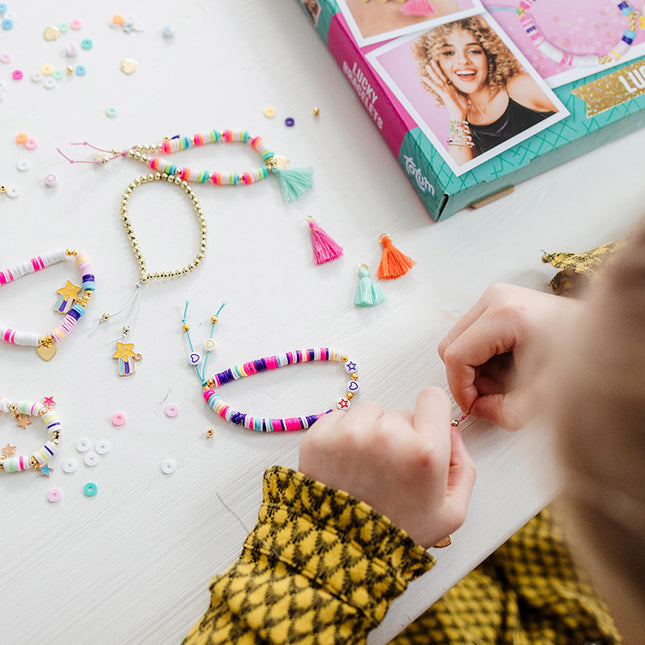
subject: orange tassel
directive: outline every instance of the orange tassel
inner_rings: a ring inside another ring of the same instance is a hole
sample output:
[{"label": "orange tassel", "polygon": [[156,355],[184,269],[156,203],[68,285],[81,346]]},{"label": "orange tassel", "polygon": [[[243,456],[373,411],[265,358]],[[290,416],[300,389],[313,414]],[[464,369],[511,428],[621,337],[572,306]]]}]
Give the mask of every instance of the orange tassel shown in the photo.
[{"label": "orange tassel", "polygon": [[378,279],[393,279],[404,275],[417,263],[412,259],[404,254],[394,246],[388,234],[383,234],[379,237],[379,241],[383,247],[383,251],[377,274]]}]

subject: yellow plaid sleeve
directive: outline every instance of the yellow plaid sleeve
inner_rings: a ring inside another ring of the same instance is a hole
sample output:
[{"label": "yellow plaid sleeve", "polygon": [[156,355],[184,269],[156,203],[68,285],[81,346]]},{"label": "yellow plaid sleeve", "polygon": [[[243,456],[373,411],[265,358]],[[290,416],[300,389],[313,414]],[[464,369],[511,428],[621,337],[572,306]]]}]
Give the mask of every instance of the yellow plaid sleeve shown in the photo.
[{"label": "yellow plaid sleeve", "polygon": [[435,560],[403,532],[366,504],[287,468],[273,467],[264,473],[263,500],[256,526],[246,539],[241,555],[225,574],[215,577],[211,583],[211,603],[203,617],[193,628],[184,641],[185,645],[214,644],[298,643],[304,645],[360,644],[366,642],[367,633],[381,622],[391,602],[406,589],[408,582],[430,569]]}]

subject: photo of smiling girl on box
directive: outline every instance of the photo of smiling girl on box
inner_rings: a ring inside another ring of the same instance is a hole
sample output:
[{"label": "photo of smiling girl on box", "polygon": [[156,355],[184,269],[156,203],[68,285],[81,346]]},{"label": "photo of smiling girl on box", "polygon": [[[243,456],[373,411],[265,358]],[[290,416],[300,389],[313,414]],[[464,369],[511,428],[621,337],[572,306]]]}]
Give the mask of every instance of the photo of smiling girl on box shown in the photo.
[{"label": "photo of smiling girl on box", "polygon": [[481,16],[474,16],[442,25],[425,33],[414,42],[413,49],[424,89],[431,93],[447,110],[449,125],[448,151],[458,165],[462,165],[556,113],[557,108],[534,80],[525,71],[501,39]]}]

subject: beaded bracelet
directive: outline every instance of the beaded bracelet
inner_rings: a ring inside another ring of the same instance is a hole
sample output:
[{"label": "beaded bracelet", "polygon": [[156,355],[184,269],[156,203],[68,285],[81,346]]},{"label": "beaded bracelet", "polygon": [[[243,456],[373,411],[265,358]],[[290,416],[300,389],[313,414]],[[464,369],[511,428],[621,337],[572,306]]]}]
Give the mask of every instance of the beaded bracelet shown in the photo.
[{"label": "beaded bracelet", "polygon": [[[210,318],[211,326],[209,336],[203,345],[207,356],[202,360],[202,356],[197,352],[190,336],[190,326],[186,320],[189,303],[186,301],[182,323],[182,328],[187,338],[190,347],[189,364],[193,366],[203,388],[203,398],[214,411],[226,421],[254,430],[262,432],[291,431],[307,429],[322,416],[336,409],[348,409],[353,398],[359,391],[357,364],[334,348],[321,348],[296,350],[240,364],[218,373],[209,379],[205,378],[206,363],[209,355],[215,347],[213,333],[219,314],[226,303],[221,306],[216,314]],[[289,418],[269,418],[255,417],[235,409],[223,401],[214,390],[231,381],[247,377],[260,372],[276,369],[288,365],[313,361],[334,361],[343,363],[345,371],[350,375],[345,394],[337,403],[336,407],[321,413]]]},{"label": "beaded bracelet", "polygon": [[613,59],[618,60],[629,50],[636,37],[636,31],[638,27],[639,13],[632,9],[628,2],[624,0],[610,0],[611,4],[615,6],[622,14],[628,18],[628,26],[618,43],[611,48],[607,55],[603,56],[592,55],[577,55],[565,52],[561,50],[546,39],[542,34],[532,17],[527,13],[538,0],[521,0],[517,10],[522,27],[538,50],[544,55],[557,63],[571,67],[584,67],[608,64]]},{"label": "beaded bracelet", "polygon": [[[41,336],[35,333],[22,332],[0,325],[0,338],[6,342],[17,345],[36,347],[38,355],[45,361],[51,360],[56,352],[56,344],[65,338],[74,328],[79,319],[85,314],[86,308],[95,289],[95,280],[94,271],[88,257],[78,251],[58,249],[19,263],[0,272],[0,286],[16,280],[28,274],[33,273],[70,258],[74,259],[80,272],[82,283],[79,287],[68,281],[65,286],[58,290],[59,297],[56,303],[55,310],[66,315],[63,321],[49,333]],[[79,297],[80,290],[84,294]]]},{"label": "beaded bracelet", "polygon": [[[97,160],[83,163],[106,163],[119,157],[128,157],[146,164],[155,171],[178,177],[183,181],[221,185],[251,184],[264,180],[270,175],[276,176],[280,181],[283,197],[288,202],[293,201],[313,185],[313,174],[311,168],[289,169],[289,160],[276,154],[264,141],[261,137],[252,135],[246,130],[235,131],[228,129],[223,131],[213,130],[195,134],[189,137],[177,135],[171,138],[165,138],[160,144],[146,145],[138,144],[126,150],[105,150],[84,142],[71,144],[89,146],[100,154],[107,153],[113,156],[103,156]],[[171,154],[195,147],[218,142],[235,142],[248,144],[261,155],[264,164],[248,171],[236,172],[223,172],[207,170],[195,170],[185,166],[179,166],[158,155],[151,156],[149,153]],[[72,163],[80,162],[71,159],[59,149],[59,153]]]},{"label": "beaded bracelet", "polygon": [[[295,350],[236,365],[215,375],[206,381],[202,397],[214,411],[225,420],[252,430],[263,432],[294,431],[307,429],[321,417],[337,409],[349,409],[352,398],[359,391],[357,364],[334,348],[312,348]],[[340,398],[335,407],[322,412],[304,416],[284,418],[271,418],[255,417],[235,409],[226,403],[214,390],[229,382],[264,371],[278,369],[287,365],[314,361],[330,361],[343,362],[345,370],[350,376],[344,396]]]},{"label": "beaded bracelet", "polygon": [[[118,360],[118,376],[132,376],[135,372],[135,362],[142,360],[142,355],[134,350],[134,343],[123,342],[131,331],[140,305],[143,284],[152,280],[177,278],[192,272],[200,263],[203,258],[206,248],[207,236],[207,224],[199,200],[189,184],[177,176],[160,173],[150,173],[133,180],[126,189],[123,195],[121,203],[121,218],[138,266],[139,280],[135,288],[134,295],[129,302],[121,311],[114,313],[104,313],[99,320],[106,321],[124,311],[130,312],[130,319],[122,328],[121,340],[116,340],[116,350],[111,357]],[[129,217],[128,208],[131,194],[138,186],[157,181],[166,182],[179,187],[184,192],[191,202],[198,223],[200,235],[200,244],[199,249],[191,261],[182,267],[165,271],[149,272],[147,268],[146,260]]]},{"label": "beaded bracelet", "polygon": [[52,469],[46,464],[50,457],[54,455],[59,445],[61,425],[60,420],[55,411],[43,403],[26,401],[15,402],[5,397],[0,397],[0,412],[12,412],[21,427],[25,427],[32,422],[23,420],[28,416],[40,417],[45,425],[49,435],[49,439],[42,448],[38,449],[29,456],[25,455],[14,455],[16,446],[10,443],[5,446],[0,453],[0,470],[7,472],[18,472],[27,470],[31,468],[39,470],[43,474],[48,476]]},{"label": "beaded bracelet", "polygon": [[468,121],[455,119],[451,119],[449,122],[449,135],[448,144],[463,147],[472,147],[475,145],[473,141]]}]

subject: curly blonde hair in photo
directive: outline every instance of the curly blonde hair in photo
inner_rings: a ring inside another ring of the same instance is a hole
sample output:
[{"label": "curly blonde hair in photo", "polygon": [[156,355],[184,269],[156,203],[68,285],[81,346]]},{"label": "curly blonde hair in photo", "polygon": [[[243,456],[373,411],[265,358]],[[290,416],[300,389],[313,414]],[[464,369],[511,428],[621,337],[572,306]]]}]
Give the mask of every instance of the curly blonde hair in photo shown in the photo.
[{"label": "curly blonde hair in photo", "polygon": [[[432,60],[439,62],[439,51],[446,43],[447,38],[456,28],[471,32],[484,50],[488,64],[488,70],[487,81],[490,88],[494,93],[504,88],[510,79],[523,71],[519,63],[500,38],[480,16],[473,16],[439,26],[423,34],[412,46],[412,52],[417,61],[419,73],[424,78],[431,80],[425,68]],[[434,95],[440,105],[444,104],[440,97],[423,82],[423,88]]]}]

